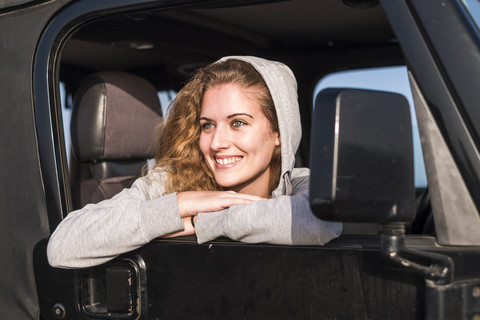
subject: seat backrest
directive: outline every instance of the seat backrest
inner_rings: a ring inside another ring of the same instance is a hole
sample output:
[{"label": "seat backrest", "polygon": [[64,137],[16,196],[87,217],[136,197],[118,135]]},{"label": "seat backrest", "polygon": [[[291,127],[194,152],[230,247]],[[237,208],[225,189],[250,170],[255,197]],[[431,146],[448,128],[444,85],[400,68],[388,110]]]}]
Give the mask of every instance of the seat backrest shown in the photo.
[{"label": "seat backrest", "polygon": [[155,152],[153,135],[155,127],[161,118],[161,109],[156,90],[152,84],[144,79],[135,75],[123,72],[115,72],[111,71],[97,73],[87,76],[82,82],[75,96],[71,125],[72,145],[75,157],[79,161],[87,163],[90,169],[91,179],[82,180],[72,185],[72,199],[74,209],[78,209],[89,203],[96,203],[102,200],[110,198],[123,189],[130,186],[136,178],[140,176],[147,159],[153,157]]}]

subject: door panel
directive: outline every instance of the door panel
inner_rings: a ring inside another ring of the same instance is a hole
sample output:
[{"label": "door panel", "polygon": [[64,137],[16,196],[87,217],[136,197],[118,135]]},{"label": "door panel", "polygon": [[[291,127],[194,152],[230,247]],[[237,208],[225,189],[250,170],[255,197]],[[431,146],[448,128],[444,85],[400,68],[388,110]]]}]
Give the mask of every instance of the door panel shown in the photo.
[{"label": "door panel", "polygon": [[[139,273],[141,283],[139,301],[141,319],[346,319],[384,318],[411,319],[424,317],[424,298],[425,292],[423,278],[395,267],[380,255],[378,237],[352,237],[340,238],[325,247],[302,247],[241,244],[227,241],[219,241],[198,246],[192,238],[164,241],[155,241],[137,251],[97,268],[95,272],[111,273],[112,264],[117,264],[126,257],[144,261],[144,273]],[[45,317],[53,316],[54,305],[63,304],[67,318],[82,319],[86,316],[73,306],[85,304],[85,300],[78,301],[83,289],[78,278],[91,271],[85,270],[76,272],[77,284],[75,290],[68,289],[75,281],[74,272],[51,268],[43,263],[41,272],[45,277],[37,277],[42,311]],[[43,243],[37,247],[36,259],[41,259],[47,244]],[[98,318],[113,318],[106,314]],[[57,278],[53,285],[47,284]],[[114,301],[117,297],[109,297]]]}]

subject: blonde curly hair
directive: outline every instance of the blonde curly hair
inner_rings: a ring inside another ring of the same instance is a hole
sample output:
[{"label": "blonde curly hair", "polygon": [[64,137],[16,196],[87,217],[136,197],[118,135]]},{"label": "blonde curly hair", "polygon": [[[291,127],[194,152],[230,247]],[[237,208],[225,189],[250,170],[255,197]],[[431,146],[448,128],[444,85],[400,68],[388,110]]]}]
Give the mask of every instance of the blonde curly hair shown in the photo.
[{"label": "blonde curly hair", "polygon": [[[158,128],[158,146],[155,157],[156,161],[155,170],[166,171],[165,187],[167,193],[186,191],[217,191],[223,189],[216,182],[214,177],[204,158],[199,146],[200,128],[200,116],[202,100],[206,90],[217,85],[230,83],[235,84],[247,89],[252,89],[262,107],[263,111],[271,126],[272,131],[279,133],[278,122],[274,104],[269,91],[262,77],[255,68],[248,63],[240,60],[232,59],[215,63],[199,69],[180,91],[170,106],[166,116]],[[269,189],[270,193],[276,188],[280,180],[281,162],[280,146],[274,151],[270,165],[270,174]]]}]

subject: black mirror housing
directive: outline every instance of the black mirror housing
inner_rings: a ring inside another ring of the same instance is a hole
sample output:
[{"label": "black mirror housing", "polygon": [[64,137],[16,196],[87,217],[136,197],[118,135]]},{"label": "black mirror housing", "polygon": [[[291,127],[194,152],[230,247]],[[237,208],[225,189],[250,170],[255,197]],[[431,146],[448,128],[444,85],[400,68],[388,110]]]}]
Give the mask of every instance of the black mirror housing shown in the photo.
[{"label": "black mirror housing", "polygon": [[310,191],[310,202],[312,210],[317,217],[326,220],[349,222],[407,222],[412,220],[414,216],[413,145],[410,111],[408,102],[404,96],[395,93],[365,90],[333,88],[324,90],[318,94],[315,103],[311,142],[310,161],[311,172]]}]

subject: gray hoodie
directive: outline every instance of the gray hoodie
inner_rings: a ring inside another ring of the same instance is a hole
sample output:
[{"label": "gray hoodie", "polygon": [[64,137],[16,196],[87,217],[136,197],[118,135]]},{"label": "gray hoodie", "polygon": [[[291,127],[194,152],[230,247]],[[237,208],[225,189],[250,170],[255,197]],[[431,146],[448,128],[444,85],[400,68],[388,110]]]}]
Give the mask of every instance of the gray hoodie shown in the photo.
[{"label": "gray hoodie", "polygon": [[[232,58],[249,62],[263,77],[271,93],[276,109],[280,132],[282,161],[281,179],[279,185],[274,191],[271,199],[254,202],[248,205],[236,206],[220,211],[199,214],[195,227],[198,242],[203,243],[223,236],[235,240],[251,243],[265,243],[289,245],[322,245],[339,236],[342,230],[342,223],[321,221],[312,214],[308,200],[309,172],[307,168],[294,168],[296,151],[301,140],[301,128],[295,78],[291,70],[284,64],[254,57],[245,56],[223,57],[220,61]],[[104,263],[123,253],[133,250],[158,237],[177,231],[183,230],[183,222],[178,212],[176,194],[163,195],[165,191],[163,181],[164,173],[153,169],[147,176],[137,179],[130,189],[125,189],[111,199],[95,204],[90,204],[79,210],[70,213],[60,224],[52,235],[48,244],[47,253],[50,264],[55,267],[72,268],[87,267]]]}]

